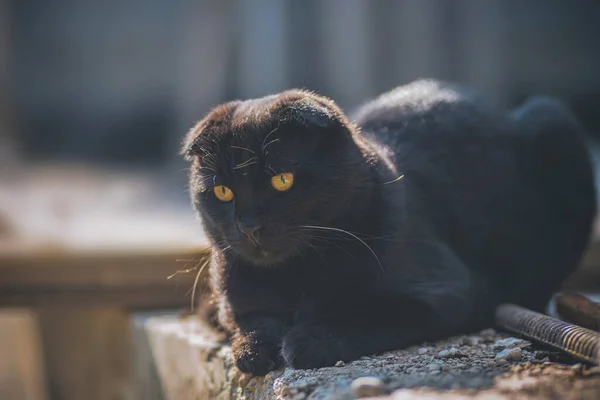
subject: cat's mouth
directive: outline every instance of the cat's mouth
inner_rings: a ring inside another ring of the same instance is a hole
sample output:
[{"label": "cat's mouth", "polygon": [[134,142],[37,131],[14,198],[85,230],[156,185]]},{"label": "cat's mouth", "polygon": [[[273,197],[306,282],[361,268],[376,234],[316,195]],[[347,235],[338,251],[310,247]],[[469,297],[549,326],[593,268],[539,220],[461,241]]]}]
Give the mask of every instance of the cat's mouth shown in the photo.
[{"label": "cat's mouth", "polygon": [[289,258],[292,254],[292,251],[286,250],[286,246],[281,246],[281,243],[273,243],[270,241],[262,241],[255,243],[248,241],[243,241],[233,248],[240,256],[257,265],[266,266],[271,266],[282,262]]},{"label": "cat's mouth", "polygon": [[250,251],[244,251],[241,255],[245,258],[257,265],[267,266],[271,266],[275,264],[280,263],[284,261],[291,255],[287,252],[267,250],[258,246]]}]

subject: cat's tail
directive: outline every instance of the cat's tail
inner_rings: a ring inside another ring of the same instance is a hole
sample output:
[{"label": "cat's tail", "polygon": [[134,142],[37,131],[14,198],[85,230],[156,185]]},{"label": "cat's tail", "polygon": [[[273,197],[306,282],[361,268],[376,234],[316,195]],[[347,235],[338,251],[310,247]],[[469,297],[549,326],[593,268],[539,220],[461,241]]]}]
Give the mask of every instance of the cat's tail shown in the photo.
[{"label": "cat's tail", "polygon": [[548,247],[547,251],[557,256],[552,265],[539,266],[540,275],[547,277],[549,286],[557,286],[576,268],[589,241],[596,212],[596,196],[593,169],[586,144],[584,128],[569,109],[559,100],[548,97],[534,97],[512,112],[511,117],[516,121],[521,134],[525,133],[526,141],[524,155],[529,170],[533,172],[532,183],[537,186],[541,195],[540,207],[545,208],[545,215],[551,222],[548,226],[554,227],[548,246],[558,246],[559,251]]}]

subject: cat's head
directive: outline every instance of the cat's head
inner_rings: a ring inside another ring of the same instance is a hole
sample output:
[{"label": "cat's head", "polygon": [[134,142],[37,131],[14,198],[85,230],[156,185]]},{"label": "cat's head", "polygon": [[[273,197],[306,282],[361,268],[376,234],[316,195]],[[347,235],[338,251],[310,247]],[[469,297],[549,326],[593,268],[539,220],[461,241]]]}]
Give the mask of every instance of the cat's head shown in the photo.
[{"label": "cat's head", "polygon": [[258,265],[274,265],[305,249],[316,234],[308,226],[332,226],[343,216],[353,214],[351,210],[371,182],[368,151],[359,138],[354,127],[339,108],[330,100],[305,91],[294,90],[253,100],[231,102],[218,106],[192,128],[186,137],[183,152],[190,164],[190,190],[195,207],[201,216],[206,232],[219,248],[225,248]]}]

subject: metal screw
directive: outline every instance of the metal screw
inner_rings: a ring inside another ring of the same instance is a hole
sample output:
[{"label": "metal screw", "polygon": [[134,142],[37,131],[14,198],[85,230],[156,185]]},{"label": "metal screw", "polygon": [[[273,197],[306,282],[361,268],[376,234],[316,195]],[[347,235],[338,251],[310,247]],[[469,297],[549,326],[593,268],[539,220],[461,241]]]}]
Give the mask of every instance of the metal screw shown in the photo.
[{"label": "metal screw", "polygon": [[556,319],[512,304],[502,304],[496,310],[496,324],[502,328],[567,353],[574,357],[584,361],[600,365],[599,353],[600,349],[600,334],[591,330]]}]

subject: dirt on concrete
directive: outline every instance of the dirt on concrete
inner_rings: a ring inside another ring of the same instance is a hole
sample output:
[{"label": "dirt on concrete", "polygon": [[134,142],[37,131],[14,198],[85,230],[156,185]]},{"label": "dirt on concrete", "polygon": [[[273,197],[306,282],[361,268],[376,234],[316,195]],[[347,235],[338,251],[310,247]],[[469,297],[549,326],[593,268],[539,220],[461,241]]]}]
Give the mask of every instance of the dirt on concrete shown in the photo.
[{"label": "dirt on concrete", "polygon": [[167,399],[290,399],[297,400],[310,399],[347,400],[366,397],[379,400],[422,399],[448,400],[469,399],[505,400],[510,399],[537,400],[545,399],[600,400],[600,368],[584,365],[572,359],[521,339],[489,329],[476,334],[459,336],[435,343],[428,343],[371,357],[365,357],[350,363],[339,362],[333,367],[310,370],[286,369],[269,373],[266,377],[254,377],[240,372],[233,364],[230,347],[215,337],[196,317],[182,318],[156,318],[150,321],[147,328],[155,360]]},{"label": "dirt on concrete", "polygon": [[[337,367],[320,369],[318,375],[313,371],[287,370],[276,379],[280,388],[286,388],[279,392],[279,398],[308,399],[353,399],[365,397],[382,399],[516,399],[585,399],[600,400],[600,369],[584,365],[559,353],[546,350],[527,341],[488,329],[474,335],[459,336],[443,341],[425,344],[373,357],[366,357],[348,364],[338,363]],[[361,386],[361,379],[365,381],[365,385]]]}]

